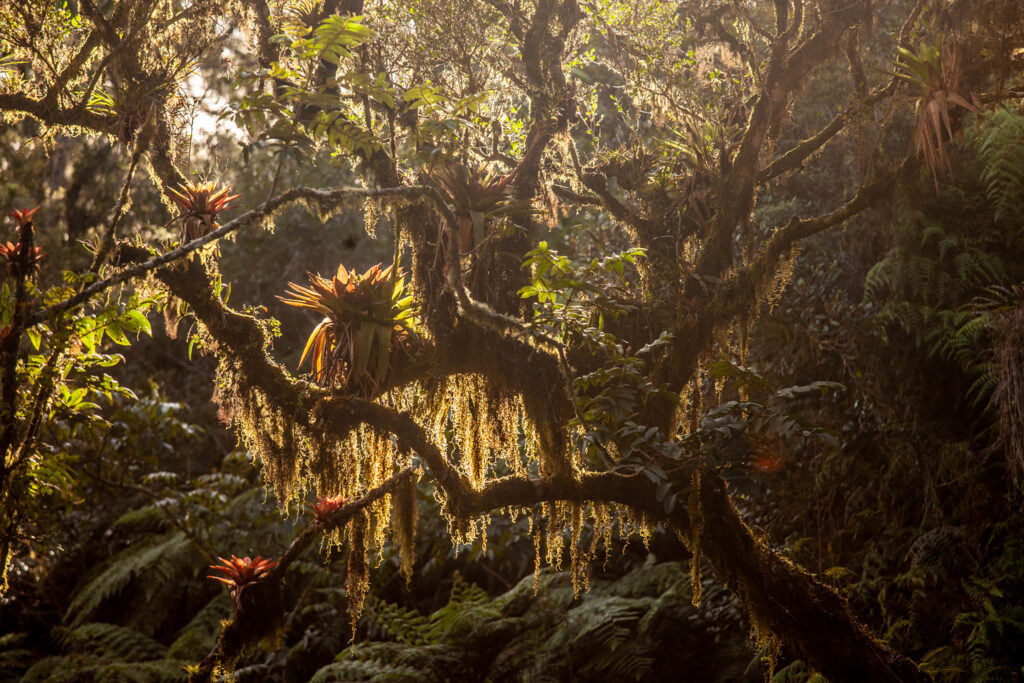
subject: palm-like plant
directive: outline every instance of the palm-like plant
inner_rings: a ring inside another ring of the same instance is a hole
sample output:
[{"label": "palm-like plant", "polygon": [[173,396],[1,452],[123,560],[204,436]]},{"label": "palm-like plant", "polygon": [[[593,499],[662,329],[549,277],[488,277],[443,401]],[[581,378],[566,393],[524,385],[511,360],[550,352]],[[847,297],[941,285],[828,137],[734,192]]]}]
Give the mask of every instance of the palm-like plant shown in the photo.
[{"label": "palm-like plant", "polygon": [[220,227],[216,220],[219,213],[229,208],[230,202],[239,197],[239,194],[230,195],[230,186],[218,187],[213,180],[203,183],[193,184],[189,182],[174,189],[167,189],[168,196],[182,209],[182,229],[180,240],[182,244],[207,234]]},{"label": "palm-like plant", "polygon": [[383,385],[394,365],[397,351],[407,351],[406,345],[415,324],[412,305],[413,297],[405,295],[405,276],[400,268],[377,264],[361,275],[340,265],[334,278],[328,279],[309,273],[311,288],[289,283],[291,290],[278,299],[287,304],[315,311],[325,316],[309,336],[300,359],[300,367],[310,355],[314,381],[326,386],[339,386],[348,391],[371,396]]}]

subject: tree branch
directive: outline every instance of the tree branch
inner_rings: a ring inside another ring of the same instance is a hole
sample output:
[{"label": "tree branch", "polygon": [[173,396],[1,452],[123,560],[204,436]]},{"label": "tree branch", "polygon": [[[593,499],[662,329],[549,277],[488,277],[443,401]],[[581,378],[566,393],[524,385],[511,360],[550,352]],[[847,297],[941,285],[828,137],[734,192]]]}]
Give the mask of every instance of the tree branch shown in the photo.
[{"label": "tree branch", "polygon": [[91,284],[69,299],[53,305],[30,316],[27,322],[31,325],[53,318],[113,286],[138,278],[180,259],[233,232],[271,216],[274,212],[287,205],[300,201],[311,200],[326,206],[336,206],[353,197],[372,198],[424,197],[431,199],[444,210],[450,211],[435,188],[428,186],[406,186],[391,188],[345,188],[334,190],[325,190],[310,188],[296,188],[286,191],[233,219],[212,232],[144,262],[135,264],[109,277]]},{"label": "tree branch", "polygon": [[[396,473],[380,485],[335,511],[325,520],[313,520],[298,534],[280,557],[277,565],[253,586],[246,586],[247,590],[258,590],[260,598],[274,608],[283,609],[283,588],[282,583],[288,568],[311,543],[323,533],[347,523],[355,515],[394,490],[402,482],[415,474],[415,469],[407,468]],[[223,627],[214,647],[198,664],[189,677],[189,683],[206,683],[215,679],[214,673],[221,667],[230,669],[245,650],[272,633],[274,628],[261,628],[262,624],[246,623],[259,617],[272,626],[278,625],[283,614],[237,614]]]}]

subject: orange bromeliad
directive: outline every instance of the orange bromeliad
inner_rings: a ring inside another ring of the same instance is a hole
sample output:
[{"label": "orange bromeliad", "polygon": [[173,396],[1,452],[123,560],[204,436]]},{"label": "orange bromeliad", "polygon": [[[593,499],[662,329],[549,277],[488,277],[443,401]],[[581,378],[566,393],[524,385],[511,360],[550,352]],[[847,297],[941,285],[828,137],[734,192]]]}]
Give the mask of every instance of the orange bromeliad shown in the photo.
[{"label": "orange bromeliad", "polygon": [[289,282],[290,291],[278,298],[286,304],[311,310],[325,316],[308,338],[299,365],[310,355],[314,381],[326,386],[338,385],[349,390],[360,389],[365,395],[372,395],[383,385],[395,362],[395,350],[405,350],[405,343],[414,327],[412,296],[405,296],[405,279],[402,270],[394,266],[383,268],[379,263],[361,274],[339,267],[336,275],[330,279],[309,273],[310,288]]},{"label": "orange bromeliad", "polygon": [[231,587],[231,595],[237,606],[240,593],[245,586],[257,582],[279,563],[275,560],[266,559],[259,556],[252,558],[247,557],[241,558],[233,555],[230,560],[221,557],[217,558],[224,564],[218,565],[210,565],[211,570],[223,572],[225,576],[208,575],[208,578],[223,582]]}]

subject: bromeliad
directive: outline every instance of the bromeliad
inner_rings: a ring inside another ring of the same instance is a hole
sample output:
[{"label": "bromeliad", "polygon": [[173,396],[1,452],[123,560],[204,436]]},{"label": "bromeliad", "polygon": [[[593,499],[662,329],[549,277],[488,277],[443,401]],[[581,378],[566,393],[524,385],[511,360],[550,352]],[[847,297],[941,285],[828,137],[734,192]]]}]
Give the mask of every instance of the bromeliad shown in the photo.
[{"label": "bromeliad", "polygon": [[259,556],[252,558],[247,557],[241,558],[233,555],[230,560],[218,557],[222,565],[210,565],[211,570],[223,572],[225,576],[210,575],[207,577],[224,583],[231,587],[231,595],[237,606],[239,602],[239,597],[243,588],[258,581],[279,563],[275,560],[266,559]]},{"label": "bromeliad", "polygon": [[203,236],[217,229],[219,225],[216,220],[219,213],[230,207],[230,202],[239,197],[239,194],[230,195],[230,185],[218,188],[214,180],[203,183],[179,185],[177,189],[167,189],[168,196],[182,209],[182,230],[179,242],[183,244]]},{"label": "bromeliad", "polygon": [[515,177],[516,171],[502,178],[497,177],[484,167],[469,168],[454,161],[434,169],[430,174],[430,178],[437,186],[444,198],[452,207],[458,220],[459,230],[459,251],[466,254],[483,241],[486,219],[501,219],[518,220],[533,212],[530,200],[517,200],[512,196],[510,182]]},{"label": "bromeliad", "polygon": [[310,505],[310,509],[312,512],[316,521],[323,522],[334,512],[340,509],[348,500],[346,497],[340,495],[336,496],[326,496],[322,497]]},{"label": "bromeliad", "polygon": [[[12,272],[16,272],[22,262],[22,241],[16,243],[8,242],[4,243],[0,242],[0,258],[4,259]],[[18,223],[20,231],[28,230],[30,234],[33,229],[33,217],[39,207],[31,209],[13,210],[9,211],[8,215],[14,218]],[[30,273],[32,269],[38,270],[40,261],[45,255],[41,247],[31,246],[27,261]]]},{"label": "bromeliad", "polygon": [[414,327],[412,296],[405,296],[405,276],[400,268],[377,264],[361,275],[340,265],[336,275],[329,279],[308,272],[311,288],[289,283],[290,291],[278,298],[286,304],[311,310],[325,316],[308,338],[299,363],[300,367],[310,355],[314,381],[325,386],[338,386],[348,391],[371,396],[378,391],[397,362],[398,352],[407,352],[406,344]]}]

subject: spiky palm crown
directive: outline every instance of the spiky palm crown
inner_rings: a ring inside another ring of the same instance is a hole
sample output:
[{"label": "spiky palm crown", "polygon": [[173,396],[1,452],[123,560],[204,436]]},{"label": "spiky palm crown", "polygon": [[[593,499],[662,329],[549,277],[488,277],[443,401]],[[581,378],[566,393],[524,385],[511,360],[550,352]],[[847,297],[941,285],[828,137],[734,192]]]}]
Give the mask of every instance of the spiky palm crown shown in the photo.
[{"label": "spiky palm crown", "polygon": [[230,195],[231,186],[218,187],[214,180],[195,184],[188,182],[175,188],[168,188],[167,194],[182,210],[182,231],[180,241],[184,243],[205,235],[219,227],[216,219],[219,213],[229,208],[232,201],[241,195]]},{"label": "spiky palm crown", "polygon": [[326,386],[339,386],[349,391],[372,395],[382,386],[395,362],[396,351],[404,351],[407,340],[414,328],[412,296],[405,296],[405,278],[402,270],[393,266],[384,268],[379,263],[362,274],[339,267],[336,275],[330,279],[309,273],[310,288],[289,282],[290,291],[278,298],[286,304],[311,310],[325,316],[309,336],[300,359],[300,367],[310,355],[314,381]]}]

